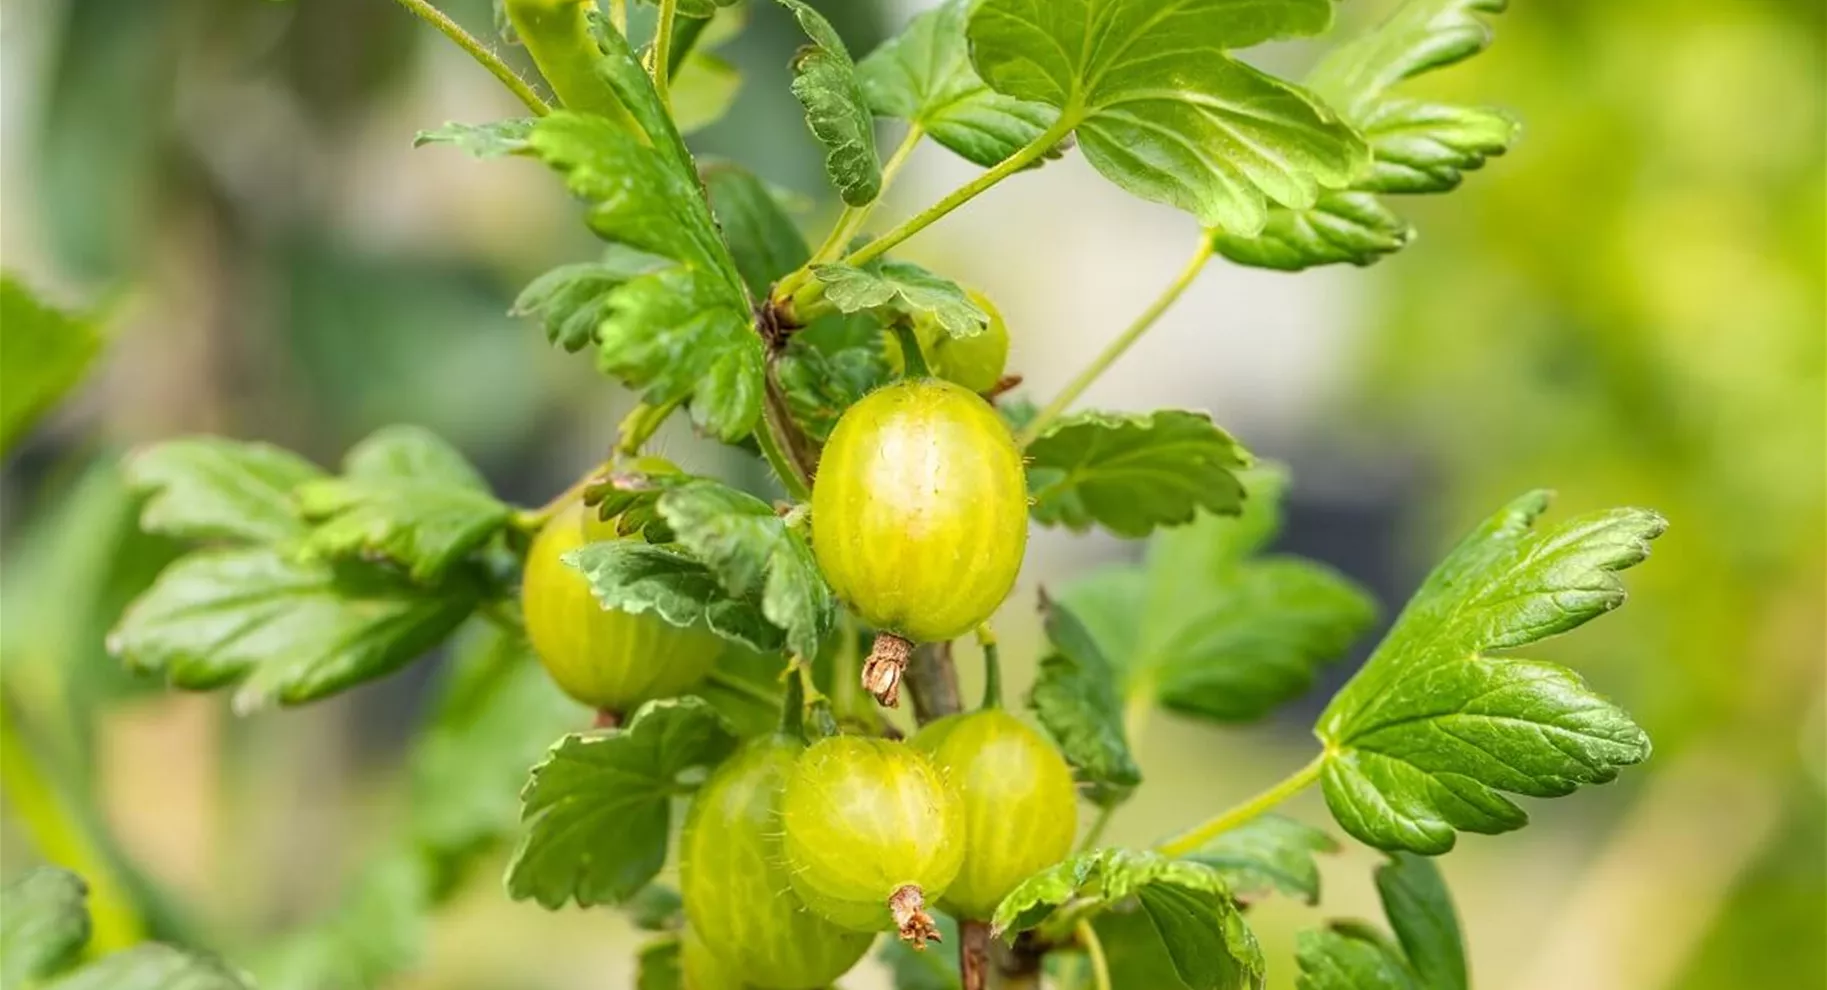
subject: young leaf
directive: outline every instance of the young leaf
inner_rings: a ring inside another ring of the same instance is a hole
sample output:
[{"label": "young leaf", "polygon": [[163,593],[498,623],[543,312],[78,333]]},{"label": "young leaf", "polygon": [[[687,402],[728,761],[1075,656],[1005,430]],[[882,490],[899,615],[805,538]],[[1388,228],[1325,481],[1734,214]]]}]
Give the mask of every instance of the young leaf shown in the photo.
[{"label": "young leaf", "polygon": [[761,651],[779,650],[784,640],[781,631],[764,618],[760,604],[749,598],[732,598],[711,568],[678,550],[631,540],[616,540],[585,545],[563,559],[581,572],[590,584],[593,593],[604,607],[635,613],[651,612],[673,625],[684,627],[700,624],[725,638]]},{"label": "young leaf", "polygon": [[1331,928],[1299,932],[1296,943],[1296,958],[1300,973],[1296,985],[1298,990],[1424,990],[1397,948],[1378,933],[1349,923],[1335,923]]},{"label": "young leaf", "polygon": [[101,348],[102,341],[91,318],[62,311],[40,300],[11,273],[0,274],[0,454],[6,451],[42,414],[78,384]]},{"label": "young leaf", "polygon": [[1387,917],[1412,967],[1428,990],[1467,990],[1469,985],[1463,939],[1450,895],[1434,861],[1399,851],[1375,871],[1376,885]]},{"label": "young leaf", "polygon": [[108,638],[109,648],[133,670],[163,674],[172,685],[202,691],[240,682],[233,704],[244,713],[275,701],[288,705],[313,701],[396,670],[436,646],[468,616],[478,600],[477,590],[454,581],[435,593],[405,584],[381,569],[363,564],[298,561],[268,547],[197,551],[172,564],[126,612]]},{"label": "young leaf", "polygon": [[938,143],[983,168],[994,166],[1037,138],[1057,119],[1057,110],[1046,105],[1014,99],[991,90],[972,68],[965,31],[970,5],[966,0],[947,0],[938,7],[913,18],[900,35],[884,43],[858,64],[858,72],[871,109],[877,114],[902,119],[924,131]]},{"label": "young leaf", "polygon": [[511,859],[505,883],[514,900],[532,899],[554,910],[573,900],[581,907],[625,901],[639,892],[660,870],[665,862],[672,798],[684,790],[679,778],[688,770],[716,765],[736,747],[737,737],[707,703],[692,697],[652,701],[641,707],[626,727],[598,734],[568,736],[552,746],[545,759],[534,768],[522,795],[522,818],[527,828]]},{"label": "young leaf", "polygon": [[542,669],[523,635],[507,633],[491,625],[461,637],[409,760],[411,833],[421,847],[442,858],[455,857],[512,833],[520,810],[515,793],[529,766],[541,757],[552,739],[588,720],[583,708],[563,695]]},{"label": "young leaf", "polygon": [[1141,782],[1141,772],[1132,757],[1123,722],[1123,705],[1112,666],[1094,639],[1073,614],[1050,601],[1044,603],[1046,632],[1053,650],[1042,658],[1039,674],[1028,699],[1042,725],[1057,742],[1091,801],[1107,808],[1122,803]]},{"label": "young leaf", "polygon": [[650,255],[612,244],[600,260],[562,265],[546,272],[527,285],[515,300],[510,315],[535,316],[542,322],[549,340],[569,352],[576,352],[597,342],[597,329],[610,317],[614,290],[633,279],[659,270],[665,262]]},{"label": "young leaf", "polygon": [[0,889],[0,899],[7,909],[0,913],[0,987],[24,986],[50,975],[72,960],[90,936],[90,922],[86,908],[87,887],[77,875],[53,866],[35,869]]},{"label": "young leaf", "polygon": [[1339,844],[1325,832],[1281,815],[1265,815],[1223,833],[1185,858],[1216,869],[1241,901],[1273,891],[1303,899],[1308,905],[1317,904],[1320,897],[1320,874],[1314,855],[1337,852]]},{"label": "young leaf", "polygon": [[824,286],[825,298],[841,312],[848,314],[875,311],[912,316],[926,314],[952,338],[965,338],[981,334],[988,326],[989,316],[954,282],[911,263],[896,261],[879,261],[860,267],[842,264],[826,264],[813,267],[812,273]]},{"label": "young leaf", "polygon": [[[901,939],[886,939],[876,958],[888,967],[893,980],[894,990],[961,990],[962,980],[957,953],[915,950]],[[959,945],[957,923],[948,915],[940,915],[937,922],[943,945]]]},{"label": "young leaf", "polygon": [[826,171],[841,199],[850,206],[862,206],[874,201],[881,191],[882,177],[875,141],[873,119],[855,65],[840,37],[825,18],[802,0],[780,0],[793,14],[813,44],[801,48],[794,58],[792,91],[805,109],[808,126],[826,150]]},{"label": "young leaf", "polygon": [[143,530],[187,540],[280,543],[299,538],[306,529],[295,513],[291,492],[300,485],[324,477],[321,469],[287,451],[262,443],[246,443],[213,437],[196,437],[165,441],[132,453],[123,464],[128,486],[146,499],[140,520]]},{"label": "young leaf", "polygon": [[1205,414],[1178,410],[1164,410],[1146,414],[1080,413],[1060,420],[1028,447],[1032,513],[1037,521],[1082,532],[1098,524],[1123,537],[1140,538],[1160,527],[1180,526],[1193,521],[1198,510],[1219,514],[1239,513],[1245,491],[1236,473],[1248,463],[1248,454]]},{"label": "young leaf", "polygon": [[774,282],[804,264],[811,254],[805,239],[772,190],[756,176],[737,164],[719,161],[700,168],[714,215],[736,265],[754,299],[766,298]]},{"label": "young leaf", "polygon": [[535,118],[515,118],[482,124],[451,122],[434,129],[419,131],[414,140],[414,147],[438,144],[452,146],[479,159],[496,158],[523,152],[535,122]]},{"label": "young leaf", "polygon": [[485,481],[458,451],[428,431],[415,426],[395,426],[379,430],[349,450],[341,478],[309,481],[294,492],[301,515],[316,525],[303,544],[307,554],[328,559],[380,557],[407,568],[413,581],[428,585],[440,582],[453,566],[500,531],[512,514],[509,507],[495,498]]},{"label": "young leaf", "polygon": [[1520,129],[1511,116],[1499,110],[1427,103],[1388,96],[1389,87],[1420,74],[1456,63],[1479,52],[1489,43],[1490,33],[1477,14],[1501,12],[1507,0],[1407,0],[1380,26],[1333,50],[1308,77],[1308,85],[1362,131],[1371,149],[1372,167],[1354,180],[1349,189],[1323,195],[1315,205],[1274,210],[1260,235],[1219,231],[1212,232],[1215,249],[1237,263],[1290,271],[1332,263],[1369,264],[1405,246],[1415,237],[1412,227],[1385,206],[1375,194],[1421,194],[1447,192],[1457,187],[1466,171],[1480,168],[1488,158],[1505,152]]},{"label": "young leaf", "polygon": [[1489,654],[1565,632],[1621,604],[1626,594],[1616,573],[1643,561],[1667,523],[1658,515],[1642,509],[1617,509],[1577,518],[1540,534],[1530,528],[1549,503],[1547,492],[1525,495],[1471,533],[1429,576],[1363,669],[1333,698],[1314,729],[1328,752],[1321,781],[1333,817],[1353,836],[1375,847],[1437,855],[1453,848],[1457,831],[1496,833],[1522,827],[1528,816],[1500,791],[1536,797],[1564,796],[1581,785],[1610,782],[1621,768],[1648,758],[1648,737],[1622,710],[1589,691],[1575,674],[1555,665]]},{"label": "young leaf", "polygon": [[678,264],[634,278],[612,291],[608,299],[608,317],[598,328],[599,360],[604,369],[642,391],[646,401],[657,404],[690,397],[694,421],[728,442],[746,436],[760,415],[763,381],[763,346],[752,330],[748,295],[703,197],[691,158],[648,84],[644,69],[619,33],[603,31],[604,56],[598,69],[646,132],[646,140],[603,117],[562,111],[539,119],[527,141],[530,152],[564,175],[572,192],[592,204],[586,220],[599,237]]},{"label": "young leaf", "polygon": [[1271,4],[1241,4],[1226,0],[984,0],[971,13],[968,31],[974,67],[991,88],[1008,96],[1052,105],[1074,127],[1087,160],[1107,178],[1136,195],[1192,212],[1204,224],[1248,237],[1262,229],[1271,202],[1296,208],[1312,206],[1321,188],[1342,188],[1369,160],[1363,140],[1312,95],[1233,59],[1228,52],[1271,40],[1317,34],[1330,26],[1332,0],[1286,0]]},{"label": "young leaf", "polygon": [[788,648],[804,657],[816,656],[822,639],[835,620],[836,602],[817,565],[806,539],[770,506],[754,496],[702,478],[663,492],[657,506],[681,545],[707,564],[730,595],[743,599],[759,596],[761,611],[769,622],[785,631]]},{"label": "young leaf", "polygon": [[1255,721],[1308,690],[1319,667],[1336,659],[1372,624],[1376,609],[1367,593],[1329,568],[1298,558],[1260,554],[1277,530],[1285,474],[1265,466],[1241,473],[1247,494],[1240,517],[1202,516],[1189,525],[1159,533],[1151,543],[1145,567],[1106,568],[1065,588],[1060,604],[1086,625],[1106,656],[1122,659],[1122,695],[1151,694],[1162,704],[1185,715],[1222,722]]},{"label": "young leaf", "polygon": [[1076,855],[1027,879],[1005,898],[993,917],[992,932],[1003,937],[1038,926],[1069,905],[1074,919],[1088,917],[1134,897],[1163,942],[1181,981],[1194,990],[1230,990],[1247,987],[1260,989],[1264,984],[1265,964],[1261,951],[1219,874],[1200,864],[1166,858],[1151,852],[1109,848]]}]

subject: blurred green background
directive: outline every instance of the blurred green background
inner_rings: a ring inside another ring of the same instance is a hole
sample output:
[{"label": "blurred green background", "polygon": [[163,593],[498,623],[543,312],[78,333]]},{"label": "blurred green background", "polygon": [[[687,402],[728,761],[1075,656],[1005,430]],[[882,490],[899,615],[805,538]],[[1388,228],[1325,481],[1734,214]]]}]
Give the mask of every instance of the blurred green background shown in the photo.
[{"label": "blurred green background", "polygon": [[[1447,542],[1514,493],[1556,487],[1562,512],[1636,503],[1664,511],[1674,528],[1631,580],[1630,608],[1538,653],[1574,666],[1632,710],[1657,741],[1657,757],[1612,786],[1530,806],[1536,824],[1515,836],[1467,838],[1447,860],[1482,990],[1689,990],[1827,987],[1827,199],[1827,8],[1814,0],[1517,0],[1486,54],[1423,85],[1518,112],[1525,140],[1451,197],[1406,205],[1423,238],[1376,268],[1287,276],[1219,267],[1086,398],[1089,405],[1208,407],[1258,453],[1289,461],[1296,477],[1286,548],[1330,561],[1375,589],[1392,613]],[[130,444],[200,430],[282,443],[327,463],[378,425],[420,422],[457,443],[509,497],[537,504],[601,456],[632,399],[505,311],[533,274],[593,250],[558,184],[536,166],[410,147],[416,129],[514,115],[513,100],[458,51],[386,0],[16,0],[0,20],[0,252],[52,299],[105,307],[110,340],[104,364],[78,396],[9,456],[1,486],[0,671],[16,720],[51,757],[50,796],[83,825],[49,850],[19,827],[11,782],[0,865],[8,875],[45,856],[107,864],[97,900],[150,904],[152,925],[245,958],[275,933],[321,923],[362,880],[387,824],[406,812],[401,753],[440,660],[313,708],[234,719],[219,696],[171,696],[116,671],[101,642],[116,613],[175,550],[138,532],[113,464]],[[1008,184],[915,244],[920,259],[989,290],[1017,335],[1013,367],[1044,397],[1165,284],[1198,235],[1189,218],[1123,197],[1072,157]],[[466,878],[397,988],[456,990],[628,987],[632,937],[620,915],[509,904],[489,866]],[[1322,691],[1269,726],[1223,731],[1157,717],[1140,747],[1150,785],[1114,821],[1112,839],[1143,842],[1243,796],[1304,761]],[[827,221],[814,145],[785,86],[795,29],[767,4],[725,53],[749,80],[735,110],[694,142],[808,196],[807,226]],[[1041,534],[1003,621],[1017,688],[1032,676],[1033,590],[1138,549],[1113,540]],[[831,0],[820,5],[862,53],[922,5],[881,0]],[[1326,915],[1374,913],[1366,851],[1328,862]],[[969,166],[923,149],[893,202],[915,208],[968,176]],[[755,477],[755,465],[670,425],[661,446],[692,468]],[[1285,989],[1292,932],[1319,915],[1274,901],[1257,913]],[[451,1],[449,12],[482,34],[492,19],[486,0]],[[1286,47],[1263,57],[1296,72],[1313,51]],[[1362,0],[1342,12],[1346,28],[1388,7]],[[1294,810],[1321,822],[1324,808],[1309,794]]]}]

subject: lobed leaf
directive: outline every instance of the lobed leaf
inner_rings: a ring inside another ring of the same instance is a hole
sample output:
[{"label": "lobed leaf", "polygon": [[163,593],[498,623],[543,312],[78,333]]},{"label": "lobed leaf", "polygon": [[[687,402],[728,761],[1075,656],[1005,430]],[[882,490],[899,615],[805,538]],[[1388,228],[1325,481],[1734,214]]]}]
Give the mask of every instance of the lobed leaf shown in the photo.
[{"label": "lobed leaf", "polygon": [[902,119],[926,132],[933,140],[979,166],[992,167],[1038,138],[1057,119],[1058,110],[1044,104],[1023,101],[999,94],[983,82],[972,65],[965,31],[970,11],[968,0],[949,0],[913,18],[900,35],[885,42],[857,65],[858,73],[871,109],[877,114]]},{"label": "lobed leaf", "polygon": [[1551,798],[1615,778],[1619,768],[1640,762],[1650,755],[1649,739],[1622,710],[1589,691],[1575,674],[1552,664],[1489,655],[1488,651],[1516,648],[1571,629],[1623,603],[1625,593],[1617,573],[1642,561],[1667,523],[1646,509],[1619,509],[1580,517],[1540,534],[1530,529],[1549,501],[1546,492],[1526,494],[1473,532],[1429,576],[1363,669],[1332,699],[1314,730],[1328,750],[1321,781],[1333,815],[1354,837],[1379,848],[1437,854],[1452,849],[1457,831],[1496,833],[1526,825],[1527,815],[1499,792]]},{"label": "lobed leaf", "polygon": [[1192,212],[1203,224],[1248,237],[1263,228],[1271,203],[1296,208],[1312,206],[1322,188],[1343,188],[1365,165],[1369,157],[1362,139],[1311,94],[1235,60],[1228,52],[1271,40],[1318,34],[1330,26],[1332,0],[1289,0],[1272,4],[1217,0],[982,0],[970,14],[968,34],[974,67],[991,88],[1009,97],[1054,106],[1074,128],[1087,160],[1107,178],[1136,195]]},{"label": "lobed leaf", "polygon": [[665,265],[661,259],[624,247],[612,245],[600,260],[561,265],[542,274],[524,288],[513,304],[510,315],[533,316],[540,320],[550,341],[570,352],[576,352],[597,342],[597,330],[612,315],[612,303],[615,290],[634,278],[653,273]]},{"label": "lobed leaf", "polygon": [[861,267],[838,263],[815,265],[811,272],[823,285],[825,298],[842,313],[876,312],[884,315],[927,316],[953,338],[966,338],[978,335],[988,327],[990,317],[958,284],[912,263],[883,260],[869,263]]},{"label": "lobed leaf", "polygon": [[1218,872],[1197,863],[1169,859],[1156,853],[1107,848],[1076,855],[1025,880],[1001,902],[992,921],[992,934],[1007,937],[1040,925],[1064,910],[1076,922],[1134,898],[1162,941],[1180,980],[1192,990],[1233,990],[1246,987],[1260,989],[1265,983],[1265,964],[1261,951]]},{"label": "lobed leaf", "polygon": [[1280,815],[1264,815],[1224,832],[1185,858],[1216,869],[1240,901],[1274,892],[1303,899],[1309,906],[1320,902],[1320,873],[1314,855],[1336,853],[1339,844],[1324,831]]},{"label": "lobed leaf", "polygon": [[1081,413],[1061,419],[1027,447],[1032,513],[1037,521],[1082,532],[1098,524],[1125,538],[1142,538],[1160,527],[1180,526],[1193,521],[1199,510],[1231,515],[1240,511],[1245,491],[1237,473],[1247,464],[1249,455],[1205,414],[1179,410],[1163,410],[1146,414]]},{"label": "lobed leaf", "polygon": [[350,449],[342,478],[313,480],[300,485],[294,493],[300,515],[316,525],[302,544],[307,555],[326,559],[381,558],[406,568],[414,582],[430,585],[442,581],[454,566],[502,530],[512,515],[510,507],[496,499],[479,473],[453,448],[430,432],[415,426],[393,426],[377,432]]},{"label": "lobed leaf", "polygon": [[93,317],[63,311],[40,299],[11,272],[0,274],[0,453],[6,452],[27,429],[80,382],[103,346]]},{"label": "lobed leaf", "polygon": [[1296,941],[1296,959],[1300,972],[1296,985],[1298,990],[1424,990],[1396,947],[1376,933],[1348,924],[1336,924],[1331,928],[1299,932]]},{"label": "lobed leaf", "polygon": [[875,142],[873,118],[854,62],[836,31],[822,15],[801,0],[779,0],[791,12],[812,42],[794,55],[792,91],[806,111],[807,124],[826,150],[825,169],[841,199],[850,206],[862,206],[874,201],[881,192],[882,174]]},{"label": "lobed leaf", "polygon": [[780,630],[766,620],[760,604],[751,598],[732,598],[712,569],[679,550],[626,539],[589,544],[567,555],[563,560],[583,574],[602,606],[634,613],[652,613],[669,623],[683,628],[701,624],[717,635],[760,651],[778,650],[784,642]]},{"label": "lobed leaf", "polygon": [[1259,553],[1277,531],[1285,476],[1278,468],[1261,467],[1240,474],[1246,492],[1241,515],[1230,517],[1202,515],[1189,525],[1160,533],[1151,542],[1145,566],[1104,569],[1065,588],[1060,603],[1086,626],[1106,656],[1121,658],[1121,695],[1147,694],[1181,714],[1221,722],[1255,721],[1309,689],[1320,666],[1338,659],[1375,619],[1375,605],[1366,592],[1326,566],[1297,558]]},{"label": "lobed leaf", "polygon": [[234,441],[216,437],[194,437],[161,442],[132,453],[123,464],[127,485],[145,499],[140,526],[146,531],[188,540],[268,543],[282,543],[300,538],[306,529],[294,510],[292,492],[300,485],[324,477],[322,470],[294,454],[263,443]]},{"label": "lobed leaf", "polygon": [[1400,851],[1376,869],[1375,881],[1384,910],[1412,967],[1428,990],[1467,990],[1469,984],[1463,940],[1451,896],[1434,861]]},{"label": "lobed leaf", "polygon": [[88,887],[76,874],[54,867],[39,867],[0,888],[0,900],[7,907],[0,915],[0,987],[24,986],[51,975],[72,961],[90,937],[90,921],[86,907]]},{"label": "lobed leaf", "polygon": [[657,507],[680,543],[711,568],[727,593],[742,600],[758,596],[762,613],[769,622],[784,631],[788,648],[803,657],[817,656],[822,639],[836,620],[836,599],[819,569],[807,540],[764,501],[716,482],[701,478],[663,492]]},{"label": "lobed leaf", "polygon": [[707,165],[700,170],[714,215],[735,264],[754,299],[766,299],[776,281],[804,264],[811,254],[803,236],[774,191],[751,172],[734,163],[720,161]]},{"label": "lobed leaf", "polygon": [[1123,721],[1124,708],[1115,673],[1101,648],[1072,612],[1044,600],[1045,629],[1052,649],[1040,662],[1040,671],[1028,699],[1041,724],[1056,741],[1090,801],[1107,808],[1124,802],[1143,779],[1131,752]]},{"label": "lobed leaf", "polygon": [[681,952],[682,946],[679,937],[675,935],[649,941],[640,948],[636,957],[635,990],[683,990],[685,983]]},{"label": "lobed leaf", "polygon": [[623,902],[633,897],[657,875],[665,861],[673,797],[688,790],[680,781],[685,771],[716,765],[733,751],[739,740],[717,713],[700,698],[682,697],[643,704],[625,728],[563,737],[534,769],[522,793],[522,819],[527,828],[510,861],[505,884],[515,900],[531,899],[551,910],[573,901],[580,907]]},{"label": "lobed leaf", "polygon": [[300,561],[267,546],[199,551],[174,562],[126,612],[108,637],[108,647],[133,670],[160,674],[178,688],[207,690],[239,683],[233,704],[242,713],[276,702],[289,705],[315,700],[394,671],[435,647],[468,616],[479,600],[479,589],[456,581],[434,592],[406,584],[381,569],[352,562]]},{"label": "lobed leaf", "polygon": [[479,159],[488,159],[523,153],[526,149],[528,139],[536,122],[536,118],[515,118],[481,124],[450,122],[437,128],[419,131],[413,142],[415,148],[430,145],[450,145]]}]

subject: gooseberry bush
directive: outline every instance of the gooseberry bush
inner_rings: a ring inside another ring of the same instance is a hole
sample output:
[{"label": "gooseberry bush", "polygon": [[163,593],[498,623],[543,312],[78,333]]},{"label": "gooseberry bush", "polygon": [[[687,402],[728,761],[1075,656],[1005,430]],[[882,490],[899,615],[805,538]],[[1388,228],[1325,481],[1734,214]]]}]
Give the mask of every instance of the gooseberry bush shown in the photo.
[{"label": "gooseberry bush", "polygon": [[[780,0],[807,36],[789,71],[842,212],[809,240],[784,196],[738,163],[695,158],[683,135],[726,110],[737,79],[713,50],[745,17],[731,0],[659,0],[656,10],[580,0],[501,0],[500,25],[544,76],[536,87],[422,0],[400,1],[467,49],[526,103],[527,116],[427,129],[419,143],[545,165],[568,187],[604,248],[535,279],[516,308],[641,397],[611,453],[543,507],[506,505],[455,449],[415,427],[386,428],[356,446],[336,472],[261,443],[202,437],[154,444],[128,460],[146,530],[195,542],[120,619],[109,646],[129,666],[188,690],[230,689],[237,712],[309,703],[393,673],[455,637],[455,669],[414,751],[412,815],[349,897],[350,922],[304,932],[255,968],[274,986],[371,987],[411,962],[398,937],[495,844],[513,841],[505,893],[549,910],[616,905],[653,935],[634,963],[642,990],[832,987],[875,948],[903,987],[1261,988],[1276,965],[1307,990],[1464,990],[1469,977],[1453,906],[1433,862],[1464,833],[1505,833],[1528,821],[1511,796],[1562,797],[1649,757],[1646,734],[1569,670],[1510,652],[1584,623],[1624,601],[1619,573],[1643,560],[1665,524],[1653,511],[1619,508],[1537,528],[1547,494],[1524,494],[1478,525],[1438,565],[1316,722],[1314,758],[1260,795],[1143,848],[1104,845],[1103,824],[1146,782],[1127,741],[1134,718],[1156,706],[1219,725],[1256,722],[1302,695],[1375,621],[1368,594],[1322,565],[1268,552],[1287,479],[1197,410],[1079,411],[1073,404],[1213,260],[1284,270],[1376,261],[1411,241],[1396,197],[1449,192],[1517,136],[1506,113],[1403,96],[1404,82],[1479,53],[1504,0],[1399,0],[1381,22],[1328,48],[1299,84],[1260,71],[1236,52],[1330,29],[1334,0],[947,0],[860,60],[811,4]],[[1073,154],[1129,193],[1194,214],[1203,229],[1184,271],[1061,392],[1031,403],[1008,365],[1010,327],[964,273],[939,273],[894,256],[899,247],[992,187]],[[10,891],[5,970],[25,986],[240,988],[250,978],[207,957],[150,945],[57,975],[83,936],[81,883],[51,870]],[[1005,691],[991,619],[1013,589],[1031,524],[1150,540],[1143,563],[1102,569],[1040,595],[1046,642],[1023,715]],[[1337,848],[1330,830],[1271,811],[1316,784],[1339,832],[1389,855],[1375,875],[1388,927],[1340,919],[1301,934],[1293,961],[1265,960],[1245,908],[1270,895],[1320,902],[1316,856]],[[779,490],[751,494],[643,452],[655,429],[672,415],[766,463]],[[917,145],[930,141],[983,168],[955,192],[895,223],[878,206]],[[981,662],[985,696],[961,699],[956,668]]]}]

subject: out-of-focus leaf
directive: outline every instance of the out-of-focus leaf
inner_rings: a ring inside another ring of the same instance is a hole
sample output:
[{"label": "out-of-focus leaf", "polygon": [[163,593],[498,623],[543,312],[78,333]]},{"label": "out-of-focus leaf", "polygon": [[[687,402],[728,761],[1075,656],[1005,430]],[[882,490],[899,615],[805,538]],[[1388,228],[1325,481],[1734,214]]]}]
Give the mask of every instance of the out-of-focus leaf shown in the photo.
[{"label": "out-of-focus leaf", "polygon": [[60,310],[39,299],[11,273],[0,274],[0,453],[4,453],[33,423],[79,383],[103,345],[92,318]]},{"label": "out-of-focus leaf", "polygon": [[450,145],[481,160],[525,152],[528,138],[536,121],[532,118],[515,118],[481,124],[450,122],[437,128],[419,131],[414,140],[414,147],[429,145]]},{"label": "out-of-focus leaf", "polygon": [[87,887],[77,875],[58,868],[46,867],[35,869],[0,889],[0,900],[7,906],[0,914],[0,986],[15,987],[49,976],[69,962],[89,939],[90,924],[86,906]]},{"label": "out-of-focus leaf", "polygon": [[188,540],[281,543],[298,539],[306,529],[295,512],[292,494],[299,485],[324,477],[321,469],[286,450],[256,442],[240,442],[214,437],[197,437],[165,441],[139,450],[127,458],[124,469],[128,485],[146,499],[140,522],[146,531]]},{"label": "out-of-focus leaf", "polygon": [[[359,879],[338,904],[319,921],[283,938],[257,973],[259,990],[363,990],[385,986],[396,976],[411,969],[424,952],[431,879],[425,863],[416,851],[402,848],[364,866]],[[187,990],[188,984],[158,984],[157,990]]]}]

